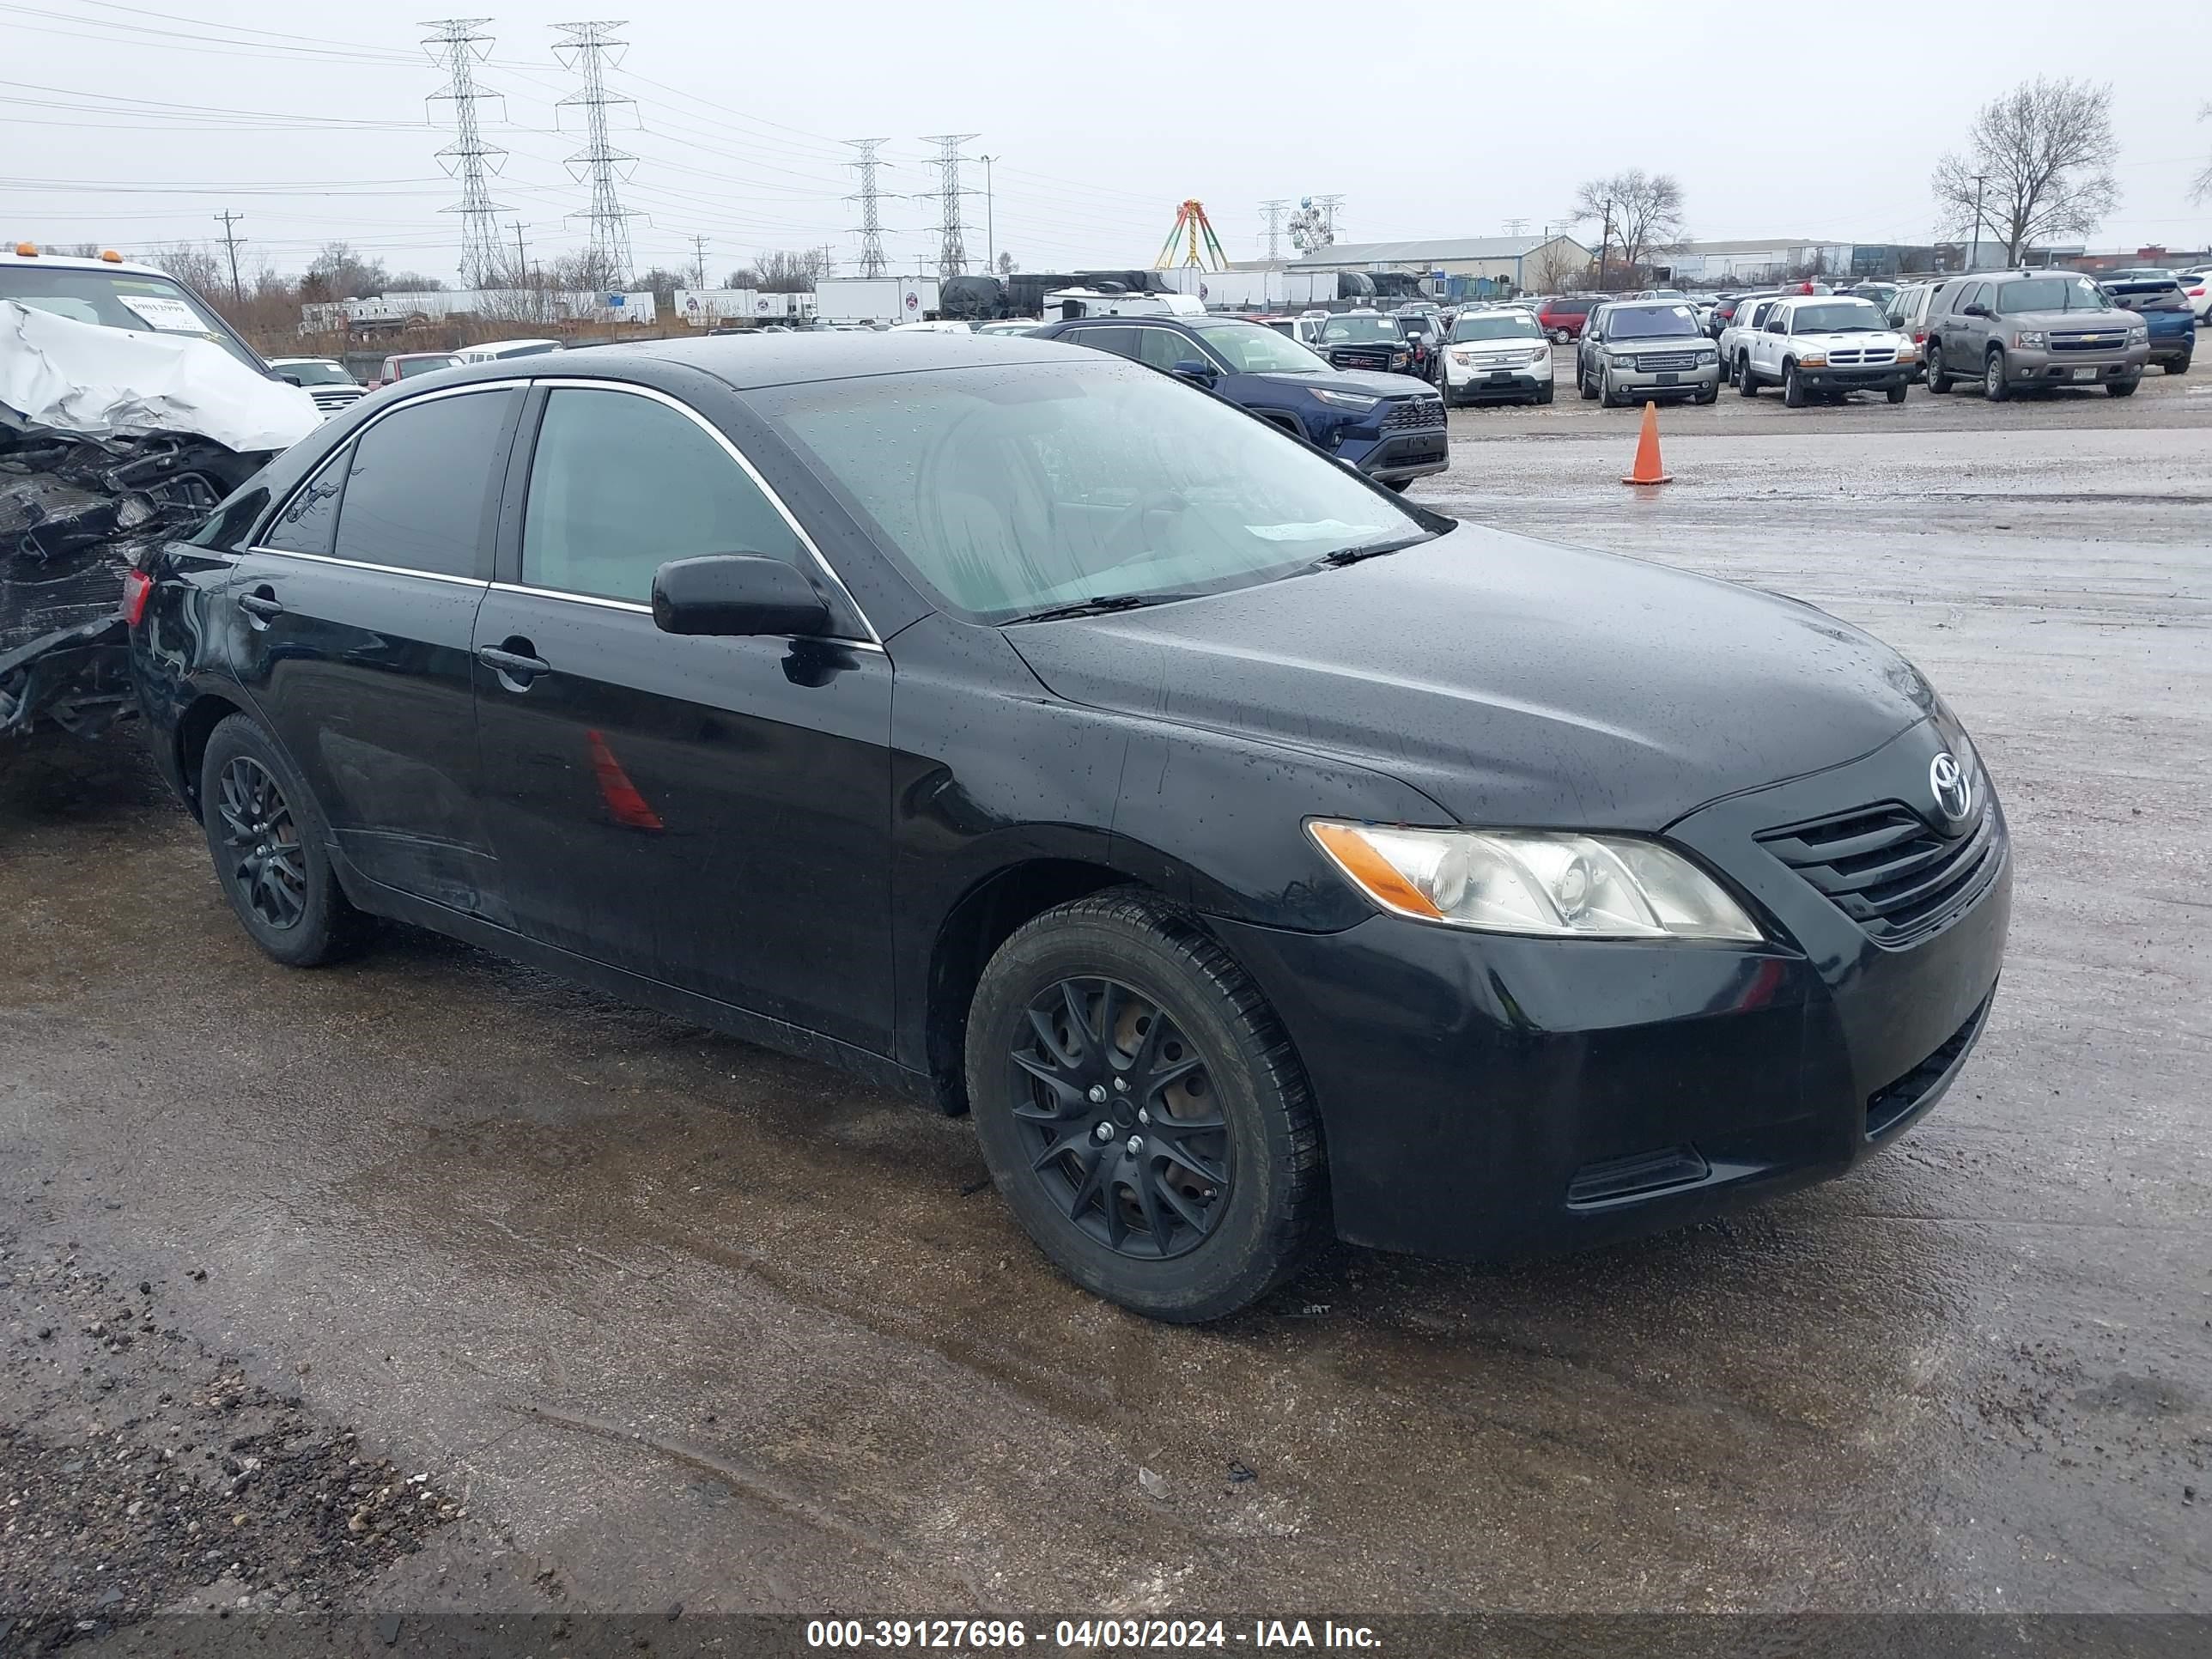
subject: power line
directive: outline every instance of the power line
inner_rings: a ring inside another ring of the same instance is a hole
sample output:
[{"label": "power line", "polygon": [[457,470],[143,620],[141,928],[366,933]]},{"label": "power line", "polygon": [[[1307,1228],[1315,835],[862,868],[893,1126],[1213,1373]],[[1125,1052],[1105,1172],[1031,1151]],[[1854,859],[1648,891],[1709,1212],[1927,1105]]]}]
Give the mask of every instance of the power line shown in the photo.
[{"label": "power line", "polygon": [[504,149],[485,143],[479,131],[477,107],[477,98],[500,96],[477,86],[473,68],[488,54],[492,38],[479,32],[489,18],[455,18],[424,24],[435,32],[422,43],[448,68],[447,84],[427,101],[451,101],[456,137],[437,154],[440,161],[461,184],[461,200],[442,211],[459,213],[462,222],[462,252],[459,270],[468,288],[483,289],[491,285],[501,262],[501,236],[495,216],[507,208],[491,200],[486,182],[487,165],[507,155]]},{"label": "power line", "polygon": [[604,80],[607,52],[628,46],[611,33],[623,24],[617,20],[555,24],[555,28],[569,38],[554,48],[556,58],[583,80],[582,88],[561,99],[556,107],[579,107],[586,112],[586,146],[566,161],[573,177],[591,179],[591,206],[577,216],[589,220],[591,252],[597,275],[607,288],[620,288],[629,281],[632,259],[628,220],[636,216],[621,206],[617,188],[621,166],[636,161],[635,156],[613,148],[609,139],[607,112],[611,106],[635,101],[624,95],[608,92]]},{"label": "power line", "polygon": [[964,159],[959,153],[960,145],[979,135],[969,133],[925,137],[921,142],[939,145],[939,153],[935,164],[939,171],[940,183],[938,191],[922,193],[921,200],[934,196],[940,203],[940,246],[938,264],[941,279],[965,274],[967,264],[962,220],[960,167]]},{"label": "power line", "polygon": [[1259,204],[1265,222],[1267,232],[1267,258],[1271,264],[1278,261],[1279,257],[1279,236],[1283,215],[1288,207],[1287,199],[1272,198]]},{"label": "power line", "polygon": [[860,204],[861,223],[855,229],[861,240],[860,275],[865,277],[881,277],[887,274],[888,264],[882,242],[879,208],[881,197],[877,177],[878,169],[884,165],[877,155],[878,147],[885,141],[878,137],[843,141],[860,153],[857,160],[846,164],[858,172],[860,186],[856,193],[843,199]]}]

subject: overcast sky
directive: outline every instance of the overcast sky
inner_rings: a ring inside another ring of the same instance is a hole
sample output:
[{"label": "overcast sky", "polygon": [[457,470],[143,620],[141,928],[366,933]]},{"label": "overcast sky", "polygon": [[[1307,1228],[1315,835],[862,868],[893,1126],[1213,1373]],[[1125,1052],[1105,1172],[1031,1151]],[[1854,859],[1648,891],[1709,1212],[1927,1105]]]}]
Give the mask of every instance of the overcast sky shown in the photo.
[{"label": "overcast sky", "polygon": [[[1232,258],[1263,253],[1261,199],[1341,193],[1340,240],[1487,234],[1562,220],[1579,180],[1636,164],[1678,175],[1693,236],[1921,241],[1932,232],[1927,174],[1981,102],[2038,72],[2112,82],[2124,198],[2091,246],[2201,247],[2212,234],[2212,209],[2190,204],[2186,182],[2212,149],[2199,32],[2158,47],[2137,15],[2071,1],[2010,0],[2002,27],[1942,21],[1941,12],[1825,7],[1793,25],[1792,8],[1605,3],[1482,9],[1421,25],[1363,21],[1351,5],[1036,4],[988,8],[912,0],[732,5],[725,0],[639,0],[610,88],[637,100],[616,141],[639,157],[624,191],[638,266],[690,264],[693,235],[704,235],[712,280],[761,249],[831,242],[848,270],[856,249],[844,137],[884,137],[887,191],[933,189],[918,135],[974,131],[965,154],[994,156],[995,244],[1030,269],[1152,264],[1182,198],[1201,198]],[[313,33],[309,9],[255,0],[0,0],[0,234],[131,250],[219,234],[211,215],[240,211],[248,257],[295,270],[327,239],[452,281],[459,239],[424,100],[442,82],[413,27],[384,7],[315,7],[334,33]],[[482,0],[494,42],[478,79],[506,96],[485,106],[485,137],[512,152],[492,190],[539,259],[580,245],[586,192],[562,164],[580,143],[574,112],[553,107],[576,83],[553,55],[554,22],[606,15],[574,6]],[[936,252],[936,204],[891,199],[882,209],[896,266]],[[988,233],[981,162],[966,169],[970,256],[980,264]]]}]

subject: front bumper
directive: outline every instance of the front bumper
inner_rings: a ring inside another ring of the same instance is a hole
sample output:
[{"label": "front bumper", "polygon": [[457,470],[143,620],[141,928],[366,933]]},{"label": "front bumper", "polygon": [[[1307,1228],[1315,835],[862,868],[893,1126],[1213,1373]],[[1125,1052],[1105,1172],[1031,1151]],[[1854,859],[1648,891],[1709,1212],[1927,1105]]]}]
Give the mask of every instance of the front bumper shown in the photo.
[{"label": "front bumper", "polygon": [[1548,350],[1537,361],[1492,368],[1476,365],[1462,367],[1445,356],[1443,389],[1449,399],[1462,402],[1486,398],[1514,398],[1532,397],[1553,381],[1553,357]]},{"label": "front bumper", "polygon": [[2042,349],[2007,348],[2004,356],[2007,383],[2015,386],[2096,384],[2138,377],[2143,373],[2150,356],[2150,345],[2142,343],[2119,352],[2062,352]]},{"label": "front bumper", "polygon": [[2183,329],[2152,335],[2148,345],[2148,362],[2160,365],[2189,361],[2193,355],[2196,329],[2193,316],[2189,326]]},{"label": "front bumper", "polygon": [[1863,367],[1799,368],[1800,381],[1808,389],[1823,392],[1872,391],[1910,385],[1917,362]]},{"label": "front bumper", "polygon": [[1439,425],[1397,433],[1373,440],[1346,437],[1337,451],[1339,457],[1368,476],[1389,483],[1442,472],[1449,467],[1449,443],[1446,427]]},{"label": "front bumper", "polygon": [[1614,387],[1620,392],[1635,394],[1640,398],[1700,395],[1717,392],[1721,375],[1717,362],[1680,370],[1661,371],[1625,368],[1615,365],[1609,365]]},{"label": "front bumper", "polygon": [[1997,805],[1996,872],[1970,903],[1905,947],[1879,945],[1832,901],[1753,839],[1757,833],[1871,802],[1920,799],[1936,743],[1925,725],[1850,766],[1715,804],[1673,826],[1669,837],[1729,875],[1778,937],[1762,946],[1533,939],[1462,932],[1379,915],[1340,933],[1310,935],[1217,921],[1217,932],[1265,989],[1301,1056],[1322,1109],[1338,1233],[1358,1244],[1475,1260],[1587,1245],[1686,1223],[1741,1201],[1838,1175],[1896,1139],[1946,1091],[1986,1024],[2008,924],[2011,863]]}]

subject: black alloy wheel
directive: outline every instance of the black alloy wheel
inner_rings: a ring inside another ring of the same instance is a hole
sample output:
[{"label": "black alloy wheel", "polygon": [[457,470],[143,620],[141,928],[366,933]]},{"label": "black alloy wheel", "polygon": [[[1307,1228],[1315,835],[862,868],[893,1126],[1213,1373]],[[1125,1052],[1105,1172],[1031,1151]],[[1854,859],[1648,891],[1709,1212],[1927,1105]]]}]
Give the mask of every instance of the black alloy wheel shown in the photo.
[{"label": "black alloy wheel", "polygon": [[1030,1154],[1030,1171],[1072,1222],[1099,1243],[1124,1256],[1161,1261],[1182,1255],[1205,1241],[1227,1207],[1235,1173],[1233,1147],[1206,1055],[1152,998],[1111,978],[1060,980],[1029,1001],[1026,1031],[1008,1054],[1016,1091],[1012,1110]]},{"label": "black alloy wheel", "polygon": [[228,851],[222,872],[244,908],[271,931],[297,928],[307,911],[308,883],[300,833],[290,806],[277,781],[258,759],[242,755],[230,760],[222,772],[219,799],[213,804],[220,820],[222,845]]}]

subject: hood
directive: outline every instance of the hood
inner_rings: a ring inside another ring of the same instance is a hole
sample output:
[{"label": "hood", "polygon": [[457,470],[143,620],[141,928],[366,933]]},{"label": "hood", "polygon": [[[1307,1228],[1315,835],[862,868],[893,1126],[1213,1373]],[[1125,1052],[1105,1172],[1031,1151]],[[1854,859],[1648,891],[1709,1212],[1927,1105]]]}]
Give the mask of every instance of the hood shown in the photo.
[{"label": "hood", "polygon": [[1722,796],[1829,768],[1868,753],[1932,713],[1933,693],[1915,669],[1881,642],[1802,603],[1630,558],[1577,550],[1466,524],[1427,544],[1352,565],[1139,611],[1006,628],[1004,635],[1053,692],[1078,703],[1255,738],[1355,761],[1419,788],[1463,823],[1654,830]]},{"label": "hood", "polygon": [[1802,341],[1817,342],[1823,349],[1850,349],[1869,346],[1895,349],[1909,342],[1900,331],[1886,328],[1874,331],[1826,331],[1789,337],[1793,344]]},{"label": "hood", "polygon": [[1330,390],[1351,391],[1377,397],[1437,396],[1432,386],[1413,376],[1379,371],[1341,370],[1323,374],[1289,372],[1271,372],[1256,378],[1304,387],[1320,386]]},{"label": "hood", "polygon": [[1604,350],[1620,355],[1632,355],[1645,351],[1662,352],[1682,350],[1711,349],[1712,341],[1700,331],[1686,331],[1674,336],[1638,337],[1631,338],[1606,339],[1598,343]]},{"label": "hood", "polygon": [[307,391],[264,376],[216,344],[193,333],[129,331],[83,322],[0,300],[0,408],[21,426],[96,439],[133,437],[161,432],[203,435],[240,454],[281,451],[319,426],[323,416]]},{"label": "hood", "polygon": [[2125,331],[2136,319],[2136,313],[2116,307],[2098,311],[2073,308],[2003,313],[1995,320],[2002,327],[2039,329],[2075,332]]}]

